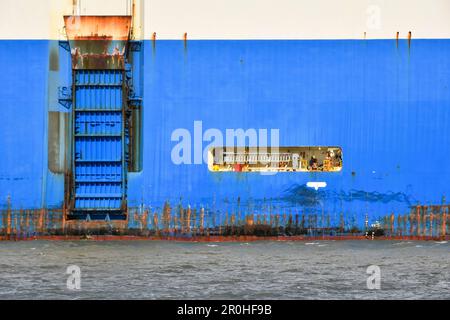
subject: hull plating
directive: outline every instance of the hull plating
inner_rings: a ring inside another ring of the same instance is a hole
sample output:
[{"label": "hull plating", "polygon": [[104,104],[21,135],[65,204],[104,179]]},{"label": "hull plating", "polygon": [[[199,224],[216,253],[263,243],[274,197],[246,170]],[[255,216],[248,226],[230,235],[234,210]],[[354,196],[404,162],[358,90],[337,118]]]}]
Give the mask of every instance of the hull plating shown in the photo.
[{"label": "hull plating", "polygon": [[[142,171],[128,174],[128,205],[141,215],[145,212],[157,213],[162,220],[165,204],[173,208],[173,217],[179,207],[203,210],[222,224],[234,214],[265,216],[269,224],[270,214],[309,216],[330,216],[330,226],[340,227],[343,214],[347,229],[354,225],[362,230],[367,216],[370,223],[395,216],[394,220],[414,212],[414,205],[442,205],[449,193],[450,169],[447,162],[450,146],[449,122],[450,118],[450,40],[417,40],[411,42],[390,40],[226,41],[144,41],[142,71],[143,107]],[[0,142],[0,202],[3,206],[3,229],[9,196],[11,210],[30,209],[54,210],[62,207],[64,198],[64,174],[49,171],[48,112],[67,112],[58,102],[54,88],[70,85],[70,59],[61,59],[62,52],[56,41],[0,41],[0,60],[2,64],[0,99],[3,113]],[[225,133],[226,129],[279,129],[281,146],[309,146],[331,145],[341,147],[344,155],[343,170],[336,173],[309,173],[289,172],[268,176],[256,173],[210,172],[205,164],[174,164],[170,154],[176,142],[170,140],[175,129],[184,128],[192,132],[192,139],[198,139],[194,132],[194,121],[201,121],[203,131],[213,127]],[[327,187],[317,191],[306,186],[309,181],[326,181]],[[136,220],[130,210],[125,228],[134,229]]]}]

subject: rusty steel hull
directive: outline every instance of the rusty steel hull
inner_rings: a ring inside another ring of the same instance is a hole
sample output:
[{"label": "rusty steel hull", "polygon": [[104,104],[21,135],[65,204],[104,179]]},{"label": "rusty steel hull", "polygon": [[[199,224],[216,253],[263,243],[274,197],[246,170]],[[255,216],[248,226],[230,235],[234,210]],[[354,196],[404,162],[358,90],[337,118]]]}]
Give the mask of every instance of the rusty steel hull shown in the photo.
[{"label": "rusty steel hull", "polygon": [[167,205],[162,212],[134,209],[127,211],[127,220],[108,221],[67,220],[67,213],[62,210],[16,210],[8,209],[0,212],[1,219],[0,239],[94,239],[103,240],[126,239],[170,240],[177,239],[189,241],[224,241],[228,237],[230,241],[265,240],[344,239],[389,239],[446,240],[449,236],[450,206],[415,206],[408,215],[396,215],[392,214],[382,217],[380,226],[376,228],[360,228],[346,225],[342,214],[340,225],[329,225],[330,215],[325,216],[323,220],[313,214],[306,215],[279,213],[268,215],[249,214],[241,215],[234,213],[221,218],[210,213],[179,207],[174,211]]}]

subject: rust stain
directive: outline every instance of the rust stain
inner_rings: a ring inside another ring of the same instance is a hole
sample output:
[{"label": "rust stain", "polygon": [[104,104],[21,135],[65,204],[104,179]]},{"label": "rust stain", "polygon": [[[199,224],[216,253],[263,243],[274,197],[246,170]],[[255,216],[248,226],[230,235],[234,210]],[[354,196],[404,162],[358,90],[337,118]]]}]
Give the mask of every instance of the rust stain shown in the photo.
[{"label": "rust stain", "polygon": [[417,223],[416,231],[416,235],[419,236],[420,236],[421,232],[421,220],[420,215],[421,211],[420,206],[417,206],[416,209],[416,225]]},{"label": "rust stain", "polygon": [[131,16],[64,16],[64,19],[67,36],[69,40],[77,39],[80,40],[91,40],[96,39],[100,40],[110,36],[113,40],[118,40],[127,41],[128,39],[131,26]]},{"label": "rust stain", "polygon": [[135,39],[134,38],[134,27],[133,23],[134,25],[135,9],[135,0],[133,0],[132,3],[132,13],[131,17],[132,15],[131,30],[130,32],[131,38]]},{"label": "rust stain", "polygon": [[72,15],[75,15],[77,9],[76,9],[78,5],[78,1],[76,0],[72,0]]},{"label": "rust stain", "polygon": [[394,213],[391,213],[390,220],[390,234],[393,235],[394,233],[394,220],[395,216]]},{"label": "rust stain", "polygon": [[73,69],[124,69],[124,57],[131,30],[131,16],[64,16],[65,28],[68,40],[71,48],[72,64]]},{"label": "rust stain", "polygon": [[61,230],[62,228],[63,233],[65,232],[66,228],[66,222],[67,214],[67,210],[64,206],[63,208],[62,223]]},{"label": "rust stain", "polygon": [[156,32],[153,32],[152,37],[152,51],[154,55],[156,51]]},{"label": "rust stain", "polygon": [[190,227],[191,223],[191,209],[189,206],[188,209],[186,211],[186,232],[189,233],[191,232],[191,225]]},{"label": "rust stain", "polygon": [[[347,236],[357,239],[361,237],[373,238],[359,229],[356,223],[351,222],[352,216],[347,214],[349,221],[343,221],[342,214],[336,225],[330,222],[330,213],[315,214],[303,212],[301,219],[298,213],[286,210],[268,214],[258,214],[249,209],[235,211],[222,216],[215,215],[214,212],[201,208],[197,211],[189,206],[184,207],[180,204],[173,208],[167,202],[161,210],[148,211],[137,208],[129,208],[128,220],[66,220],[67,209],[53,209],[15,210],[10,207],[0,212],[3,225],[0,234],[1,239],[23,239],[48,237],[49,239],[88,238],[95,236],[99,239],[120,239],[125,236],[134,239],[157,239],[188,240],[195,238],[201,241],[212,238],[225,240],[226,236],[235,239],[244,236],[268,239],[284,237],[290,240],[319,237],[341,238]],[[417,205],[405,214],[390,213],[381,218],[383,232],[375,237],[386,239],[446,239],[447,233],[449,205],[433,205],[423,206]]]},{"label": "rust stain", "polygon": [[159,234],[158,219],[157,213],[155,211],[153,219],[154,227],[155,230],[157,235]]},{"label": "rust stain", "polygon": [[7,209],[7,219],[6,217],[7,223],[7,227],[6,234],[9,236],[11,233],[11,201],[10,196],[8,196],[7,203],[8,208]]},{"label": "rust stain", "polygon": [[422,236],[425,237],[427,232],[427,218],[428,206],[424,206],[423,209],[422,214],[423,212],[422,221],[423,219],[422,223],[423,227]]},{"label": "rust stain", "polygon": [[429,233],[432,238],[433,235],[433,225],[434,215],[432,211],[431,210],[429,217],[429,222],[430,228]]},{"label": "rust stain", "polygon": [[144,230],[147,229],[148,221],[148,210],[145,210],[142,216],[142,227]]},{"label": "rust stain", "polygon": [[414,214],[412,211],[408,217],[409,227],[409,234],[412,235],[414,231]]},{"label": "rust stain", "polygon": [[445,208],[442,215],[442,219],[441,232],[442,237],[445,237],[447,233],[446,231],[447,221],[447,211]]},{"label": "rust stain", "polygon": [[204,229],[204,214],[205,216],[204,208],[201,208],[200,215],[200,224],[199,229],[201,234],[202,233],[203,235]]},{"label": "rust stain", "polygon": [[408,51],[410,52],[411,47],[411,43],[412,33],[410,30],[408,33]]}]

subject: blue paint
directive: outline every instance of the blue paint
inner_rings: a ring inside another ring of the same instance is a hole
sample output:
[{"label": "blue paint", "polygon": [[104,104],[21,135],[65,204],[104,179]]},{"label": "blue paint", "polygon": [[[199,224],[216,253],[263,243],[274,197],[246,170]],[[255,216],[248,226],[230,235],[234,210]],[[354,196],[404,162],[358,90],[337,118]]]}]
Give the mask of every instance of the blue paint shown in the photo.
[{"label": "blue paint", "polygon": [[[392,212],[404,214],[409,211],[409,206],[418,202],[440,204],[444,196],[449,195],[450,168],[447,164],[450,147],[449,121],[450,117],[450,40],[412,40],[410,52],[406,41],[400,39],[398,49],[395,40],[215,41],[189,41],[185,51],[183,41],[157,41],[154,53],[150,41],[144,43],[144,61],[139,61],[143,68],[134,70],[139,86],[143,86],[143,171],[128,174],[128,206],[133,207],[143,205],[161,210],[165,201],[201,206],[221,212],[240,206],[262,212],[271,204],[275,207],[342,212],[361,217],[367,212],[373,218]],[[4,207],[8,194],[16,208],[38,208],[44,196],[48,207],[62,205],[61,192],[44,192],[42,182],[47,162],[45,117],[46,111],[49,41],[0,41],[0,61],[5,61],[1,75],[0,100],[3,112],[0,142],[0,202]],[[192,130],[195,120],[203,121],[203,129],[270,128],[280,129],[280,145],[334,145],[342,147],[344,156],[343,169],[341,173],[280,173],[274,176],[264,176],[254,173],[210,173],[205,165],[173,165],[170,156],[175,143],[169,140],[174,129],[181,128]],[[53,185],[52,190],[63,190],[63,178],[47,173],[47,185]],[[315,191],[304,188],[307,181],[327,181],[326,190]],[[61,84],[69,73],[60,62]]]},{"label": "blue paint", "polygon": [[0,75],[0,80],[4,85],[0,86],[0,103],[2,111],[0,146],[1,153],[0,162],[0,198],[3,206],[6,201],[9,194],[17,207],[41,207],[43,192],[43,167],[47,160],[47,151],[45,147],[46,133],[45,123],[46,111],[47,83],[49,56],[49,41],[13,41],[5,40],[0,42],[0,61],[2,61],[2,71]]},{"label": "blue paint", "polygon": [[122,114],[123,104],[123,70],[75,70],[75,107],[73,115],[75,119],[74,141],[75,148],[73,169],[75,178],[73,195],[75,213],[85,209],[120,210],[126,189],[124,150]]}]

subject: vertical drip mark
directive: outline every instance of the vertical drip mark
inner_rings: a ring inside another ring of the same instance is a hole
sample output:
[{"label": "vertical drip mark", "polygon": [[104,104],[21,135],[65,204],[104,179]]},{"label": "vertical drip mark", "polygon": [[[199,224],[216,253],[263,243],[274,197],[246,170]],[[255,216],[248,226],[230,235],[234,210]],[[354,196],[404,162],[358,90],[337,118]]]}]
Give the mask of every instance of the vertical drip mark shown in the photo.
[{"label": "vertical drip mark", "polygon": [[134,25],[135,21],[135,0],[132,0],[131,9],[131,20],[132,18],[131,27],[131,39],[135,39]]},{"label": "vertical drip mark", "polygon": [[72,0],[72,15],[77,15],[77,16],[81,15],[81,0]]},{"label": "vertical drip mark", "polygon": [[399,33],[397,30],[396,37],[396,47],[398,50],[399,44]]},{"label": "vertical drip mark", "polygon": [[184,53],[187,54],[187,33],[185,32],[183,36],[184,48]]},{"label": "vertical drip mark", "polygon": [[156,32],[153,32],[152,37],[152,49],[154,55],[156,52]]},{"label": "vertical drip mark", "polygon": [[9,236],[11,232],[11,197],[12,196],[8,195],[7,200],[7,210],[6,227],[6,235]]},{"label": "vertical drip mark", "polygon": [[442,238],[445,240],[447,232],[447,214],[448,208],[444,208],[442,220]]},{"label": "vertical drip mark", "polygon": [[411,40],[412,34],[410,30],[408,33],[408,54],[410,53],[411,47]]}]

